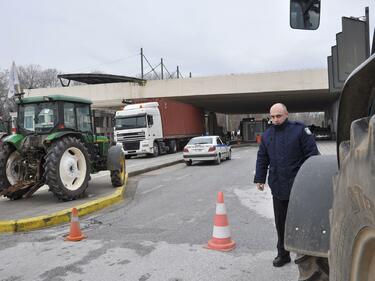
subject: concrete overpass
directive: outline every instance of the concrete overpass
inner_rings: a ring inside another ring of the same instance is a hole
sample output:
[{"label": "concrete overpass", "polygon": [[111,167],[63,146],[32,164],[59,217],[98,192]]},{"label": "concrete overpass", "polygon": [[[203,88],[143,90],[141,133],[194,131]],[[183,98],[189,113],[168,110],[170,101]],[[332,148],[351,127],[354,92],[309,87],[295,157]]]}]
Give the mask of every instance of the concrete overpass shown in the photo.
[{"label": "concrete overpass", "polygon": [[27,96],[59,94],[82,97],[92,99],[94,107],[107,108],[116,108],[122,105],[121,100],[126,99],[151,98],[167,98],[196,105],[208,111],[233,114],[246,113],[264,113],[268,112],[270,105],[275,102],[282,102],[286,104],[290,112],[332,111],[331,108],[337,98],[335,94],[329,93],[327,69],[316,69],[314,70],[305,70],[278,72],[262,73],[190,78],[169,80],[157,80],[149,81],[143,86],[136,83],[119,83],[88,85],[54,88],[34,89],[25,91]]}]

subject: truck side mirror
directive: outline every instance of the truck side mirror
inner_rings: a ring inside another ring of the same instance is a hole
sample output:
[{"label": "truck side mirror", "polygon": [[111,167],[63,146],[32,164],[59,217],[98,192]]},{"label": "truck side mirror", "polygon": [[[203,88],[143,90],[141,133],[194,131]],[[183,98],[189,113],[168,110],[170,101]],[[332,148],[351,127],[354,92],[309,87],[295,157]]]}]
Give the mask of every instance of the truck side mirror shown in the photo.
[{"label": "truck side mirror", "polygon": [[147,115],[147,123],[150,128],[153,124],[153,116],[151,115]]},{"label": "truck side mirror", "polygon": [[320,0],[290,0],[290,24],[291,28],[296,29],[312,30],[316,30],[319,26],[320,18]]}]

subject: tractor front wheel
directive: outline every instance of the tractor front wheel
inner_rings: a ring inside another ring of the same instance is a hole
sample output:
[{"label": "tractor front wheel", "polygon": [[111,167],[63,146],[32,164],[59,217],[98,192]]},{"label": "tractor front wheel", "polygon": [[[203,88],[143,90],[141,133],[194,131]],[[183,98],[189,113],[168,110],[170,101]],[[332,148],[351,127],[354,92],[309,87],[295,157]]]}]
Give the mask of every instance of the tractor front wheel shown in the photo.
[{"label": "tractor front wheel", "polygon": [[65,137],[54,142],[49,148],[45,157],[45,172],[44,174],[46,182],[50,189],[57,198],[64,201],[68,201],[83,197],[84,193],[88,186],[88,182],[90,177],[90,164],[88,151],[81,141],[73,137]]}]

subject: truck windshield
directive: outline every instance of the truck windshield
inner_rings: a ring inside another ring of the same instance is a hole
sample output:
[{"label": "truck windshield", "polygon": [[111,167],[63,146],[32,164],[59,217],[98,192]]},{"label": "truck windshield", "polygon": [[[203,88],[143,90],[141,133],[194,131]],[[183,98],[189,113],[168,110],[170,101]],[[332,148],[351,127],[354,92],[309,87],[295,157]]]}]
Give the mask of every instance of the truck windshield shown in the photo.
[{"label": "truck windshield", "polygon": [[146,115],[142,115],[142,116],[121,117],[116,117],[115,122],[115,127],[117,130],[122,129],[126,129],[145,128],[146,126]]},{"label": "truck windshield", "polygon": [[44,132],[48,132],[57,125],[57,108],[55,102],[46,102],[44,103],[19,105],[19,112],[18,125],[19,129],[28,131],[29,132],[38,132],[42,133]]}]

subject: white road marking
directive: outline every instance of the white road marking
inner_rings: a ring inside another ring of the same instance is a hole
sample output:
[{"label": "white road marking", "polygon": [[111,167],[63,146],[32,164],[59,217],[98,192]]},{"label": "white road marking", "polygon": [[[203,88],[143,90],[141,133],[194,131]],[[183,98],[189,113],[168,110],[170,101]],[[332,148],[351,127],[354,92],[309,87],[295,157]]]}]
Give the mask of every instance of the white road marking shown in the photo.
[{"label": "white road marking", "polygon": [[155,187],[146,191],[139,193],[142,194],[146,194],[150,192],[154,191],[161,188],[162,187],[164,187],[164,185],[159,185]]},{"label": "white road marking", "polygon": [[234,189],[234,192],[238,197],[242,205],[254,211],[265,218],[272,219],[274,218],[273,208],[272,195],[267,184],[264,191],[258,191],[255,185],[251,185],[244,189]]},{"label": "white road marking", "polygon": [[190,174],[186,174],[184,175],[179,177],[174,180],[180,180],[190,176]]}]

